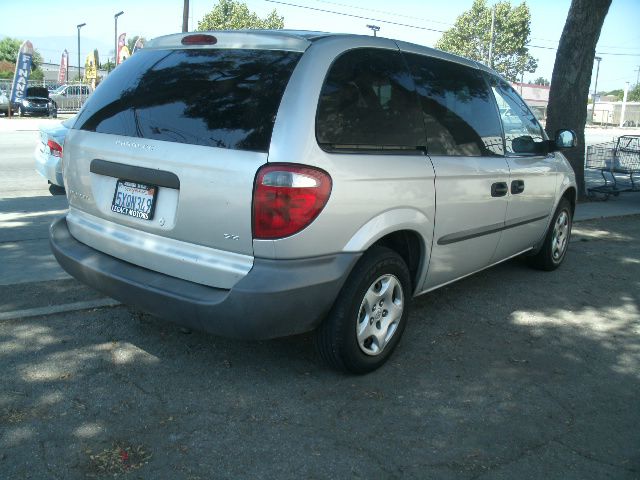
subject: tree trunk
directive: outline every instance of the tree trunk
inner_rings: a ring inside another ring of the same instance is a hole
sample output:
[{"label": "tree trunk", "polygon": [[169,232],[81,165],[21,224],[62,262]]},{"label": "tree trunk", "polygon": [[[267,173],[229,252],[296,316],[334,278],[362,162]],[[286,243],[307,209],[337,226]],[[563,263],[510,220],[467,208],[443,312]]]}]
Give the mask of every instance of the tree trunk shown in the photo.
[{"label": "tree trunk", "polygon": [[572,0],[557,52],[552,77],[547,115],[546,130],[550,138],[554,138],[557,130],[563,128],[573,129],[578,135],[578,146],[564,153],[575,171],[578,186],[578,194],[581,199],[585,196],[584,172],[585,154],[585,128],[587,113],[587,103],[596,47],[604,20],[612,0]]}]

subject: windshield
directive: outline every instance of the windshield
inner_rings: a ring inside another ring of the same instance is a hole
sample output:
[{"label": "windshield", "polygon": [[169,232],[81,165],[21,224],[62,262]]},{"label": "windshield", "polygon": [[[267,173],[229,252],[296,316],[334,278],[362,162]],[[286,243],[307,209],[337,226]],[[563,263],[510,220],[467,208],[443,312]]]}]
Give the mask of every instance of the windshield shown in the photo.
[{"label": "windshield", "polygon": [[52,94],[60,94],[64,90],[66,86],[64,85],[58,87],[54,90],[53,90]]}]

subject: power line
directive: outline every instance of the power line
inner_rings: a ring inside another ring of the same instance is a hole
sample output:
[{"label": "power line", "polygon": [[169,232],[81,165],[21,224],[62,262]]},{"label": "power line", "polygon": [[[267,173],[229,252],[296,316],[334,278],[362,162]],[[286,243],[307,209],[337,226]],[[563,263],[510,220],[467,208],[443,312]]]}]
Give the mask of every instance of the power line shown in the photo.
[{"label": "power line", "polygon": [[[422,30],[431,31],[441,33],[445,33],[445,30],[436,29],[401,23],[383,19],[363,16],[341,12],[303,5],[295,4],[278,0],[265,0],[266,2],[278,4],[315,11],[332,14],[372,21]],[[602,52],[597,55],[628,56],[636,56],[640,57],[640,53],[636,54],[630,53],[622,53]],[[556,47],[552,47],[528,44],[527,47],[558,51]]]},{"label": "power line", "polygon": [[294,4],[276,0],[265,0],[266,2],[301,8],[325,13],[329,13],[339,15],[371,21],[384,23],[397,26],[401,26],[416,29],[444,33],[445,30],[436,29],[407,24],[377,18],[369,17],[341,12],[302,5]]},{"label": "power line", "polygon": [[409,15],[400,14],[384,10],[374,9],[363,7],[356,6],[342,3],[334,2],[326,0],[315,0],[316,2],[345,7],[355,9],[377,13],[382,13],[390,15],[397,17],[405,18],[409,18],[415,20],[419,20],[442,25],[453,26],[454,24],[447,22],[438,21]]},{"label": "power line", "polygon": [[[634,54],[636,53],[624,53],[604,52],[597,52],[596,51],[597,55],[620,56],[631,56],[640,57],[640,53]],[[530,44],[526,47],[534,48],[550,50],[557,51],[558,49],[554,47],[550,47],[537,45],[532,45]]]}]

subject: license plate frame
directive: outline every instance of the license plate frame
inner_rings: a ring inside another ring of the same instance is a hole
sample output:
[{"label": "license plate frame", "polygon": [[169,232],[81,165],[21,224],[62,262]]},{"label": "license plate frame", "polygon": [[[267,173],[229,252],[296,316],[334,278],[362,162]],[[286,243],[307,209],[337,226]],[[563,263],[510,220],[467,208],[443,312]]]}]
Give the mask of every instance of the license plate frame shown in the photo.
[{"label": "license plate frame", "polygon": [[[116,213],[146,221],[152,220],[154,215],[157,201],[158,186],[124,179],[118,179],[116,185],[111,205],[111,211]],[[145,208],[149,199],[151,203],[149,207]],[[129,198],[134,196],[134,201]],[[122,194],[119,198],[118,193]],[[125,197],[128,193],[129,197]]]}]

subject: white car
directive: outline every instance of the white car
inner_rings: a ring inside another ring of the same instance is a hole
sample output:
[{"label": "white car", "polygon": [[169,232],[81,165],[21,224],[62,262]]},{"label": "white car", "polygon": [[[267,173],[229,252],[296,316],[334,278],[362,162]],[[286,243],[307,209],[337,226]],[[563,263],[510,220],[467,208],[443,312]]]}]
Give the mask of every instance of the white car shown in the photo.
[{"label": "white car", "polygon": [[62,158],[64,141],[67,133],[73,124],[75,116],[62,122],[51,125],[47,124],[40,126],[39,136],[39,140],[34,153],[36,167],[36,171],[46,179],[52,187],[50,189],[52,193],[63,193],[59,190],[64,188],[62,168]]},{"label": "white car", "polygon": [[5,91],[1,90],[0,91],[0,113],[5,113],[3,114],[8,115],[10,106],[10,103],[8,95]]}]

